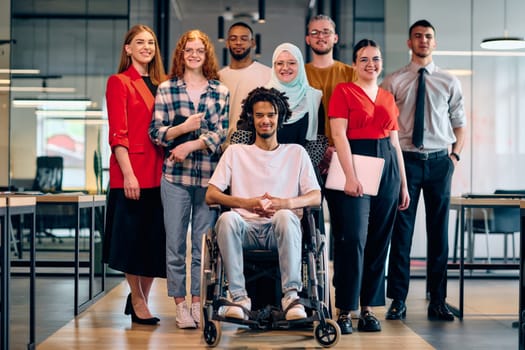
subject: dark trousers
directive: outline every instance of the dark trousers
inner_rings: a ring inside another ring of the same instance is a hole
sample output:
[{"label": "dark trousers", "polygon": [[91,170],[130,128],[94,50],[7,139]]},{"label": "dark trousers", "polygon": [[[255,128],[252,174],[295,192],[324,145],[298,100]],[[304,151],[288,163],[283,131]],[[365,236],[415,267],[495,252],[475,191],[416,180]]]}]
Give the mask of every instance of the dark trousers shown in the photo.
[{"label": "dark trousers", "polygon": [[359,304],[363,306],[380,306],[385,304],[384,279],[386,257],[398,204],[400,185],[400,178],[395,150],[388,138],[379,140],[354,140],[350,141],[352,153],[380,157],[386,159],[378,195],[374,196],[353,197],[346,195],[343,191],[326,190],[327,201],[329,206],[334,246],[334,269],[335,307],[344,310],[356,310]]},{"label": "dark trousers", "polygon": [[405,167],[409,194],[411,199],[409,208],[404,211],[399,211],[392,236],[389,259],[387,294],[389,298],[405,301],[407,297],[410,277],[410,254],[419,197],[422,190],[425,205],[427,240],[427,284],[431,302],[436,303],[442,302],[446,299],[447,279],[448,245],[448,224],[451,182],[454,166],[447,153],[437,158],[425,160],[413,159],[407,151],[404,155]]}]

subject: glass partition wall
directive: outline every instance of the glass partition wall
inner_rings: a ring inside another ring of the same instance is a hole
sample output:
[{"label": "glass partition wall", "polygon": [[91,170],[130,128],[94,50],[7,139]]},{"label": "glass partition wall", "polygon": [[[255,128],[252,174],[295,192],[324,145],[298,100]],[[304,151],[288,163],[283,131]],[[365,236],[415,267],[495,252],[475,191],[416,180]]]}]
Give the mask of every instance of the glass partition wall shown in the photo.
[{"label": "glass partition wall", "polygon": [[9,87],[11,82],[10,75],[10,57],[12,41],[11,34],[10,1],[4,1],[0,3],[0,187],[8,186],[9,178],[9,115],[10,107]]},{"label": "glass partition wall", "polygon": [[[129,0],[82,0],[74,1],[11,0],[12,8],[0,13],[10,16],[5,35],[4,25],[7,21],[0,21],[0,39],[12,38],[10,62],[1,57],[5,45],[0,46],[0,69],[6,65],[10,72],[7,93],[0,84],[1,132],[9,136],[0,136],[1,185],[13,190],[39,190],[32,185],[37,172],[37,158],[42,156],[59,157],[63,160],[62,191],[77,191],[91,194],[102,193],[107,185],[107,172],[103,172],[104,178],[98,182],[95,173],[95,152],[101,154],[103,167],[107,167],[109,154],[107,143],[107,119],[104,97],[107,77],[116,72],[123,38],[129,26]],[[58,203],[54,205],[37,205],[36,240],[36,259],[40,264],[37,272],[46,278],[36,278],[36,305],[42,305],[41,291],[49,287],[49,278],[55,278],[56,285],[71,290],[71,299],[48,301],[63,311],[63,317],[72,317],[74,305],[85,303],[104,288],[101,259],[104,213],[100,208],[76,209],[75,205]],[[19,246],[18,254],[12,253],[13,271],[15,283],[25,283],[29,256],[28,230],[23,224],[20,232],[15,232]],[[78,301],[73,299],[74,263],[76,254],[79,258]],[[25,330],[26,324],[23,317],[13,320],[17,328]],[[50,336],[40,329],[36,333],[37,343]],[[94,218],[93,243],[89,240]],[[77,223],[79,230],[77,247],[75,243]],[[37,324],[45,316],[37,313]],[[19,337],[21,343],[27,337]],[[3,161],[4,156],[10,160]]]},{"label": "glass partition wall", "polygon": [[[12,16],[12,35],[16,42],[12,49],[11,107],[10,184],[15,189],[30,189],[36,173],[36,158],[42,156],[58,156],[63,158],[62,189],[87,191],[93,193],[102,189],[97,184],[94,168],[94,154],[97,150],[107,158],[107,117],[104,110],[104,94],[107,77],[116,71],[122,38],[128,28],[128,0],[107,2],[99,0],[71,1],[62,0],[50,3],[45,1],[13,1]],[[107,159],[103,159],[103,164],[107,164]]]},{"label": "glass partition wall", "polygon": [[412,22],[421,18],[428,18],[436,26],[437,49],[434,55],[434,61],[440,66],[457,75],[462,84],[468,120],[468,134],[458,172],[454,175],[453,192],[459,194],[467,192],[490,193],[497,189],[524,189],[525,185],[522,174],[525,169],[525,99],[525,50],[487,50],[479,47],[483,39],[504,36],[505,31],[511,36],[525,36],[525,23],[522,19],[525,8],[525,2],[518,0],[493,1],[487,0],[465,0],[461,1],[445,0],[440,2],[426,1],[412,1],[410,7],[410,18]]},{"label": "glass partition wall", "polygon": [[[0,39],[15,39],[17,44],[9,43],[0,45],[0,65],[7,68],[29,70],[0,76],[0,79],[9,79],[11,88],[0,92],[0,186],[12,185],[16,188],[30,188],[35,175],[36,156],[57,154],[64,157],[64,189],[97,191],[93,163],[93,152],[100,146],[104,165],[109,155],[104,107],[104,93],[107,76],[115,72],[122,38],[129,25],[141,22],[153,26],[155,1],[137,0],[106,1],[102,0],[66,1],[18,0],[11,2],[13,7],[0,12],[2,17],[11,12],[13,17],[0,22]],[[353,41],[367,36],[382,44],[386,75],[409,62],[409,54],[406,42],[409,24],[424,17],[436,26],[438,47],[433,57],[437,65],[457,75],[462,84],[468,121],[468,134],[461,161],[454,176],[452,190],[454,195],[470,192],[490,193],[499,188],[524,189],[523,180],[525,143],[524,126],[525,50],[495,51],[481,49],[479,45],[484,38],[502,36],[507,29],[510,36],[525,36],[525,25],[520,16],[525,12],[525,2],[518,0],[491,1],[487,0],[387,0],[381,8],[375,1],[324,1],[326,13],[330,13],[332,3],[340,5],[339,58],[350,65]],[[304,19],[291,1],[280,3],[283,7],[276,11],[268,4],[266,24],[254,24],[255,30],[263,34],[261,62],[269,65],[273,49],[283,41],[290,41],[304,48]],[[169,43],[173,47],[179,35],[189,28],[200,28],[217,39],[217,2],[178,0],[172,2]],[[58,105],[22,107],[24,99],[42,102],[55,98],[62,102]],[[425,256],[427,244],[415,242],[414,252],[416,256]],[[76,100],[76,107],[65,107],[68,100]],[[223,43],[215,42],[218,51],[223,47]],[[89,101],[89,106],[77,105]],[[0,7],[10,6],[4,1]],[[384,17],[378,10],[384,8]]]},{"label": "glass partition wall", "polygon": [[[482,39],[505,36],[525,36],[525,24],[522,20],[525,4],[522,0],[504,0],[500,1],[480,0],[423,0],[413,1],[395,0],[386,2],[387,6],[387,35],[385,59],[386,74],[394,71],[409,61],[409,53],[406,43],[409,25],[419,19],[427,19],[435,26],[437,45],[433,58],[437,65],[457,76],[462,86],[468,123],[466,140],[459,164],[453,177],[452,195],[460,195],[469,192],[487,194],[493,193],[497,189],[524,190],[523,173],[525,169],[525,98],[525,50],[487,50],[480,47]],[[416,222],[416,231],[421,233],[414,236],[413,257],[424,257],[426,253],[426,243],[424,221],[419,216]],[[407,3],[408,22],[402,25],[395,20],[399,10],[397,3]],[[503,244],[491,237],[491,249],[494,255],[503,256]],[[455,216],[450,217],[450,251],[452,256],[453,249]],[[486,256],[484,245],[478,243],[476,256]],[[424,209],[420,208],[419,213],[423,213]]]}]

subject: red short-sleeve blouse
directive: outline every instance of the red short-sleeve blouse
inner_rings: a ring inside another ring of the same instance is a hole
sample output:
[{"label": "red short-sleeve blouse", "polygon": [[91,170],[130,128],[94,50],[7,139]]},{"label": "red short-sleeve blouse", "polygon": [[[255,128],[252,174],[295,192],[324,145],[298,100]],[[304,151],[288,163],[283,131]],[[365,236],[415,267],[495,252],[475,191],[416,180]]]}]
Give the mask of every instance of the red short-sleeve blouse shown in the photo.
[{"label": "red short-sleeve blouse", "polygon": [[348,139],[378,139],[388,137],[391,130],[398,130],[398,124],[397,120],[399,112],[393,96],[391,93],[381,88],[378,91],[375,102],[370,99],[363,89],[354,83],[341,83],[336,86],[333,92],[330,100],[328,113],[330,118],[344,118],[348,120],[348,126],[346,132]]}]

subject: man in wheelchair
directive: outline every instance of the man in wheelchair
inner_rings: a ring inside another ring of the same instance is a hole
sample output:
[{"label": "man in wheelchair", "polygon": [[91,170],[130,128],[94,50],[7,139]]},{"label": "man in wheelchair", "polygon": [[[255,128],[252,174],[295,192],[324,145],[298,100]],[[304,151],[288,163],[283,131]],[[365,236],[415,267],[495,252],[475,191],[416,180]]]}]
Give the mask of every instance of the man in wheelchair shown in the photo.
[{"label": "man in wheelchair", "polygon": [[[286,97],[276,89],[268,89],[260,87],[253,90],[244,101],[243,112],[254,137],[253,144],[231,144],[222,156],[210,181],[205,200],[209,205],[218,204],[233,209],[221,214],[215,226],[217,242],[229,284],[229,290],[234,304],[223,308],[224,316],[239,319],[248,319],[248,313],[251,309],[251,300],[247,294],[243,269],[243,249],[277,249],[283,296],[281,304],[286,320],[295,320],[307,318],[304,306],[300,304],[298,292],[302,290],[301,267],[301,238],[300,208],[311,206],[319,206],[321,202],[321,192],[310,158],[302,146],[295,144],[279,144],[277,140],[277,131],[291,114]],[[225,193],[229,188],[229,194]]]}]

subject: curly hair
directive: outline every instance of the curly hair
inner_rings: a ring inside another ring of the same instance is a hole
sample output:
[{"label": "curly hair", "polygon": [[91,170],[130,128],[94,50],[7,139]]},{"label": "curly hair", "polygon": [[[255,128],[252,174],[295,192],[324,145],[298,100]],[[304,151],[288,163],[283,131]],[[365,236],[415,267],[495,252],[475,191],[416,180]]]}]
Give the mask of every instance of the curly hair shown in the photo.
[{"label": "curly hair", "polygon": [[171,64],[171,70],[169,76],[170,79],[177,78],[182,78],[185,72],[184,53],[185,48],[188,41],[200,40],[203,44],[205,49],[205,60],[202,68],[202,72],[206,79],[210,80],[214,79],[218,81],[219,77],[218,73],[219,67],[213,44],[207,34],[199,30],[196,29],[188,31],[181,36],[173,53]]},{"label": "curly hair", "polygon": [[281,128],[284,122],[290,117],[292,113],[289,107],[288,98],[285,94],[274,88],[257,87],[249,93],[247,97],[242,102],[242,110],[239,121],[237,125],[237,129],[252,131],[253,135],[255,135],[255,131],[253,115],[253,107],[258,102],[270,102],[278,114],[278,128]]}]

